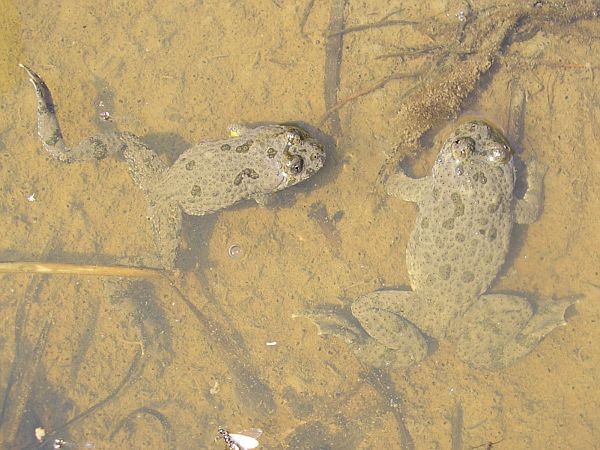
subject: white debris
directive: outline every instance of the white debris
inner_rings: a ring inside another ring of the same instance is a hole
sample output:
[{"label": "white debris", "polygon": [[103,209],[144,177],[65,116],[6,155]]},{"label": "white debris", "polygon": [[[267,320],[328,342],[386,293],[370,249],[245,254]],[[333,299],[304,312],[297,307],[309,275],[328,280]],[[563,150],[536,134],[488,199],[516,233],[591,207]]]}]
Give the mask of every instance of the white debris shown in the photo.
[{"label": "white debris", "polygon": [[38,442],[42,443],[43,442],[46,435],[45,429],[42,427],[36,427],[34,431],[35,437],[38,441]]},{"label": "white debris", "polygon": [[221,427],[219,427],[218,430],[220,436],[225,442],[229,450],[250,450],[258,447],[259,443],[257,439],[262,433],[262,430],[254,428],[253,429],[245,430],[239,433],[230,433]]}]

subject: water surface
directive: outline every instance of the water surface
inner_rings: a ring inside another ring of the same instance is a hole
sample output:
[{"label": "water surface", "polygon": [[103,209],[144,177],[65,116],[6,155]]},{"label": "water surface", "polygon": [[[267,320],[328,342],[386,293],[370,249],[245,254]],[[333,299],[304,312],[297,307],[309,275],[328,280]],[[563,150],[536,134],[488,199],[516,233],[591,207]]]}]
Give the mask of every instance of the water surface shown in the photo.
[{"label": "water surface", "polygon": [[[454,71],[469,67],[491,39],[477,27],[493,16],[501,28],[522,2],[479,2],[475,12],[465,2],[311,1],[217,1],[57,2],[4,0],[0,46],[0,181],[2,188],[0,253],[3,261],[49,261],[68,264],[143,265],[144,256],[155,252],[144,199],[131,180],[124,162],[115,157],[93,164],[63,165],[47,157],[36,138],[34,93],[17,63],[33,66],[52,88],[66,139],[70,144],[110,126],[142,135],[169,161],[194,141],[225,136],[229,123],[298,121],[320,129],[329,145],[327,167],[308,183],[281,194],[276,207],[263,208],[249,202],[210,217],[185,217],[177,273],[135,278],[15,273],[1,275],[0,385],[2,390],[0,440],[6,448],[51,448],[52,438],[97,448],[223,448],[215,439],[219,424],[231,431],[261,427],[263,448],[472,448],[496,441],[493,448],[594,448],[600,440],[600,358],[599,259],[600,161],[597,64],[599,20],[555,21],[529,18],[515,25],[472,91],[449,116],[418,123],[421,149],[404,147],[403,137],[414,131],[398,113],[402,102],[419,103],[412,93],[425,83],[444,80],[450,60]],[[309,320],[292,316],[319,305],[349,305],[357,296],[381,288],[408,285],[404,251],[416,214],[414,204],[384,197],[377,176],[388,155],[413,154],[414,173],[426,175],[441,141],[459,119],[481,116],[508,131],[523,160],[535,159],[546,164],[544,212],[536,224],[517,228],[510,260],[492,289],[532,293],[541,302],[572,295],[583,295],[564,326],[552,332],[534,351],[510,368],[495,372],[471,369],[458,359],[451,344],[443,341],[430,357],[405,373],[372,370],[360,363],[343,339],[320,335]],[[515,117],[515,88],[524,93],[525,107],[518,127],[509,126]],[[41,444],[34,437],[35,427],[44,427],[48,439]],[[451,108],[447,98],[437,92],[440,107]],[[468,52],[460,45],[477,35]],[[109,111],[111,123],[98,118]]]}]

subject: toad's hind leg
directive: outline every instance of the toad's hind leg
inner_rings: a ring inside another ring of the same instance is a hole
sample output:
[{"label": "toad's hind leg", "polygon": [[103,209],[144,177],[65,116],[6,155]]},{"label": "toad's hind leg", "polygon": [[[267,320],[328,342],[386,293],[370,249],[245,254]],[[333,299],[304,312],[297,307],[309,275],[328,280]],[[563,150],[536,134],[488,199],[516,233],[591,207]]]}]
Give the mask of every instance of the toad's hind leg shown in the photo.
[{"label": "toad's hind leg", "polygon": [[565,323],[564,316],[565,310],[576,301],[572,299],[545,302],[536,312],[525,298],[517,295],[499,294],[488,294],[482,296],[464,315],[461,322],[463,333],[458,337],[457,350],[459,357],[472,366],[490,369],[500,369],[510,365],[533,350],[546,335],[558,326]]},{"label": "toad's hind leg", "polygon": [[128,164],[131,176],[138,187],[147,195],[151,195],[155,188],[159,180],[167,168],[165,164],[155,152],[149,148],[135,135],[128,133],[121,133],[121,138],[125,145],[123,149],[123,155]]},{"label": "toad's hind leg", "polygon": [[158,156],[135,136],[124,132],[121,137],[126,144],[123,154],[129,166],[131,176],[138,187],[145,193],[148,200],[148,216],[152,225],[154,239],[160,254],[160,266],[166,269],[173,268],[179,241],[182,218],[181,207],[175,202],[166,197],[160,189],[160,180],[166,170],[166,166]]},{"label": "toad's hind leg", "polygon": [[126,144],[123,151],[123,155],[128,164],[131,176],[136,184],[145,194],[148,201],[148,216],[152,225],[154,239],[160,255],[160,267],[170,270],[174,265],[181,227],[182,215],[181,207],[175,202],[166,197],[160,188],[160,181],[167,169],[163,162],[154,151],[150,149],[134,135],[127,133],[122,133],[121,138]]},{"label": "toad's hind leg", "polygon": [[122,153],[127,161],[132,176],[135,182],[147,195],[159,175],[165,170],[165,166],[155,153],[144,144],[135,136],[129,133],[104,133],[85,139],[74,147],[69,147],[65,144],[56,113],[51,93],[45,82],[31,69],[21,64],[34,87],[38,103],[37,112],[37,118],[38,134],[45,150],[54,158],[62,162],[70,163],[78,161],[99,160],[115,153]]},{"label": "toad's hind leg", "polygon": [[160,252],[162,267],[171,268],[174,262],[181,223],[181,208],[155,192],[159,180],[166,170],[166,166],[157,155],[134,135],[129,133],[107,133],[88,138],[71,148],[65,144],[55,110],[50,90],[42,79],[28,67],[20,65],[26,70],[35,89],[38,103],[37,114],[38,134],[46,151],[55,159],[67,163],[90,160],[100,160],[111,154],[121,153],[127,162],[131,176],[135,183],[145,194],[149,202],[149,216],[152,222],[154,237]]},{"label": "toad's hind leg", "polygon": [[65,144],[58,120],[50,91],[46,84],[37,74],[27,67],[21,64],[28,74],[29,78],[35,89],[37,100],[37,122],[38,134],[44,148],[54,159],[67,163],[90,160],[101,160],[110,154],[122,152],[126,145],[121,138],[120,133],[106,133],[85,139],[74,147],[69,147]]},{"label": "toad's hind leg", "polygon": [[410,291],[390,290],[373,292],[365,295],[356,300],[352,305],[352,313],[374,342],[369,342],[366,350],[387,359],[378,365],[392,365],[398,368],[407,368],[417,363],[426,357],[429,351],[427,340],[419,328],[408,318],[413,307],[422,303],[417,293]]},{"label": "toad's hind leg", "polygon": [[182,212],[179,204],[167,202],[163,199],[151,199],[148,210],[149,218],[151,221],[155,242],[160,254],[161,267],[165,269],[173,269],[175,262],[177,249],[179,242],[182,219]]}]

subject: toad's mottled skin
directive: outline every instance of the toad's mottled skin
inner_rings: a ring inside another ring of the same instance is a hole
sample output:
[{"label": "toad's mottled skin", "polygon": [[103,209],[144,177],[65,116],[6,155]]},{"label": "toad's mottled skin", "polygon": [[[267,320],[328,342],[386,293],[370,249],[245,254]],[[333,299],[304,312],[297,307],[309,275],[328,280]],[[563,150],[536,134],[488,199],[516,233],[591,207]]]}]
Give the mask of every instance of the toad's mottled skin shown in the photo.
[{"label": "toad's mottled skin", "polygon": [[285,125],[267,125],[251,128],[236,126],[231,129],[232,139],[202,142],[185,151],[171,167],[166,167],[156,153],[141,142],[139,138],[129,133],[106,133],[86,139],[75,147],[69,148],[65,145],[54,109],[50,91],[40,77],[24,65],[35,88],[38,99],[38,132],[45,148],[52,157],[64,162],[101,159],[112,153],[122,153],[129,165],[131,176],[149,199],[149,213],[163,266],[170,269],[173,265],[180,232],[182,211],[192,215],[202,215],[214,212],[245,199],[263,200],[268,195],[309,178],[323,166],[325,155],[322,145],[299,128]]},{"label": "toad's mottled skin", "polygon": [[539,216],[543,173],[533,164],[529,165],[528,191],[521,200],[514,197],[515,174],[512,151],[504,138],[496,129],[481,121],[472,121],[459,126],[444,143],[429,177],[413,179],[400,172],[392,177],[388,186],[389,193],[417,203],[419,211],[415,227],[407,246],[406,260],[412,291],[396,290],[379,291],[365,295],[352,303],[352,313],[369,336],[351,340],[362,358],[377,366],[407,367],[428,356],[430,339],[447,338],[456,342],[459,356],[473,366],[491,368],[505,367],[530,351],[549,332],[564,321],[564,311],[573,301],[551,301],[539,306],[536,312],[524,296],[513,294],[484,294],[505,262],[513,223],[531,223]]}]

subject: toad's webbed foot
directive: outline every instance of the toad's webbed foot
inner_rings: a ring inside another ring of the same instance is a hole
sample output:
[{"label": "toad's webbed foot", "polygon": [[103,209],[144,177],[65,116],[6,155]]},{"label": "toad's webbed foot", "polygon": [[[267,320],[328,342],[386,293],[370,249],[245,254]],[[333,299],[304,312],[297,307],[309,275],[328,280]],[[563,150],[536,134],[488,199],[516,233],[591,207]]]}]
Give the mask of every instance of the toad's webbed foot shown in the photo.
[{"label": "toad's webbed foot", "polygon": [[352,314],[347,308],[343,308],[328,306],[302,312],[304,313],[294,315],[293,317],[306,317],[316,324],[319,331],[319,335],[330,335],[343,339],[351,348],[360,361],[370,367],[385,367],[391,364],[394,360],[394,356],[395,350],[387,348],[371,338]]},{"label": "toad's webbed foot", "polygon": [[459,357],[472,366],[490,369],[500,369],[509,366],[534,349],[545,336],[557,327],[566,323],[564,318],[566,309],[578,300],[571,298],[545,302],[535,310],[526,298],[515,294],[487,294],[481,296],[477,302],[472,305],[462,318],[463,330],[457,341],[457,350]]},{"label": "toad's webbed foot", "polygon": [[[359,359],[368,366],[380,368],[392,367],[396,369],[405,369],[417,363],[426,357],[429,352],[429,348],[427,340],[417,327],[401,316],[392,311],[388,311],[377,306],[381,298],[382,292],[374,292],[363,296],[353,303],[351,312],[346,309],[333,307],[311,310],[296,317],[308,317],[318,326],[320,334],[332,335],[343,338],[350,346]],[[401,296],[413,294],[402,291],[386,291],[384,295],[389,296],[396,292]]]}]

